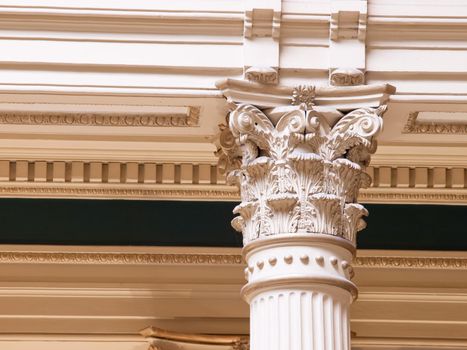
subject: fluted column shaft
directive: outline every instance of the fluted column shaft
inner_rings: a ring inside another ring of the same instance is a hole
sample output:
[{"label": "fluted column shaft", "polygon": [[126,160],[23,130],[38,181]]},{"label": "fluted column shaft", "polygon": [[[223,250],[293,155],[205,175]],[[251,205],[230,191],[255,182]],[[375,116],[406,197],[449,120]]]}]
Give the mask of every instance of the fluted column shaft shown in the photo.
[{"label": "fluted column shaft", "polygon": [[245,255],[248,265],[245,273],[248,281],[242,292],[250,307],[250,349],[261,350],[350,350],[349,307],[356,294],[356,287],[349,279],[352,272],[349,262],[352,258],[352,247],[342,240],[336,239],[320,239],[321,237],[302,237],[294,235],[285,235],[277,239],[245,248]]}]

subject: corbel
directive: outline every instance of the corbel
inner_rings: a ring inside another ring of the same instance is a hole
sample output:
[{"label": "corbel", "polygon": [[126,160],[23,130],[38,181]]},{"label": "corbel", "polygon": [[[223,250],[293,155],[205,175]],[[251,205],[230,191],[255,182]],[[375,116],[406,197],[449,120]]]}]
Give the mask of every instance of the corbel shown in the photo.
[{"label": "corbel", "polygon": [[329,80],[331,85],[338,86],[344,86],[361,85],[365,83],[364,78],[366,67],[366,37],[367,15],[367,0],[331,0],[330,31],[330,53]]},{"label": "corbel", "polygon": [[246,0],[245,5],[244,32],[244,79],[263,84],[277,84],[279,80],[278,72],[279,66],[279,45],[281,21],[281,0]]}]

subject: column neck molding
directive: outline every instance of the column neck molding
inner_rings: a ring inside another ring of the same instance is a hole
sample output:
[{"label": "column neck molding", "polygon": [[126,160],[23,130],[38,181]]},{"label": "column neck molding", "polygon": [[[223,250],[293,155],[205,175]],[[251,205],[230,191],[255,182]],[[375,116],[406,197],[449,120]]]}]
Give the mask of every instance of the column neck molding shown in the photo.
[{"label": "column neck molding", "polygon": [[267,246],[265,246],[261,240],[257,240],[249,244],[242,249],[242,256],[245,261],[248,260],[250,253],[255,250],[267,249],[276,246],[286,246],[302,244],[327,245],[333,245],[338,246],[350,252],[353,257],[356,257],[356,248],[354,244],[345,239],[336,236],[317,234],[309,234],[305,236],[298,234],[289,234],[287,235],[280,235],[268,238],[267,241]]}]

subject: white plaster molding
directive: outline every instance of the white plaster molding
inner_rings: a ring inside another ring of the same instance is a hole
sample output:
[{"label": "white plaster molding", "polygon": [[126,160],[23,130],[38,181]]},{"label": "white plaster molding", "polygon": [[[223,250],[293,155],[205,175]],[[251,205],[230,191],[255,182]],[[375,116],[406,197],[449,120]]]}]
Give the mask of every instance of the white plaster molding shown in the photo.
[{"label": "white plaster molding", "polygon": [[[166,34],[182,34],[188,29],[197,34],[212,34],[215,29],[216,34],[241,32],[243,17],[241,5],[237,4],[219,6],[214,2],[202,4],[191,5],[187,2],[182,3],[175,1],[165,6],[162,2],[157,1],[153,3],[128,4],[121,7],[122,3],[109,5],[104,8],[100,6],[93,6],[88,3],[76,4],[72,6],[63,2],[59,7],[56,3],[50,6],[37,7],[36,4],[14,3],[0,7],[0,16],[5,29],[11,29],[10,36],[22,35],[14,30],[20,29],[28,29],[32,26],[47,39],[52,39],[55,33],[45,33],[48,29],[66,36],[64,31],[71,26],[74,30],[74,35],[82,35],[82,39],[86,39],[86,33],[92,32],[93,30],[102,32],[87,37],[89,40],[97,39],[107,33],[119,33],[123,36],[130,33],[140,33],[144,35],[138,39],[129,37],[126,40],[145,41],[149,34],[157,34],[162,28]],[[114,36],[109,38],[110,42],[118,38]],[[16,22],[11,19],[12,17],[21,19]]]},{"label": "white plaster molding", "polygon": [[266,84],[277,84],[279,80],[280,37],[281,28],[282,0],[270,0],[266,1],[260,0],[245,0],[244,32],[243,48],[244,70],[244,77],[251,81]]},{"label": "white plaster molding", "polygon": [[265,84],[274,84],[278,83],[278,70],[270,67],[251,67],[245,70],[245,78],[250,81]]},{"label": "white plaster molding", "polygon": [[367,0],[352,0],[348,1],[336,0],[331,0],[330,3],[331,10],[329,54],[329,80],[331,85],[341,86],[358,85],[364,84],[364,75],[366,68],[366,47],[367,25]]},{"label": "white plaster molding", "polygon": [[[378,107],[385,104],[391,95],[395,93],[395,88],[388,84],[382,84],[378,85],[368,85],[344,87],[327,87],[317,86],[309,91],[314,95],[313,100],[315,105],[331,109],[344,110],[351,110],[359,108],[372,107]],[[268,108],[288,105],[292,104],[294,92],[299,87],[277,86],[265,86],[258,84],[232,79],[225,79],[217,83],[217,87],[222,91],[228,102],[251,104],[261,108]]]},{"label": "white plaster molding", "polygon": [[[71,5],[61,1],[38,7],[34,3],[11,1],[0,8],[2,27],[0,34],[5,53],[1,63],[3,90],[18,93],[26,91],[94,94],[98,92],[128,94],[215,96],[214,82],[220,76],[240,77],[246,67],[244,57],[244,30],[245,4],[211,1],[195,6],[191,2],[175,1],[131,4],[125,1],[102,7],[86,1]],[[440,11],[435,2],[427,0],[422,7],[408,3],[392,4],[372,2],[368,5],[371,10],[365,11],[366,1],[354,0],[350,1],[333,1],[325,5],[321,2],[306,4],[287,2],[278,7],[271,2],[264,6],[251,0],[252,8],[276,12],[275,20],[268,17],[268,29],[271,22],[280,23],[280,49],[272,55],[264,54],[251,66],[276,69],[274,65],[266,61],[271,57],[280,64],[281,78],[285,78],[288,84],[301,84],[306,79],[321,79],[320,83],[325,84],[328,71],[348,66],[372,73],[388,74],[382,81],[391,81],[393,76],[403,73],[408,77],[398,91],[416,94],[437,89],[445,97],[456,98],[467,89],[455,74],[464,74],[465,42],[459,29],[467,25],[465,7],[453,0]],[[339,33],[364,33],[366,11],[368,15],[366,63],[359,44],[365,41],[353,38],[329,39],[329,25]],[[132,49],[138,58],[129,63],[120,61],[123,54],[105,55],[105,52],[127,52]],[[88,62],[77,62],[78,56],[88,56]],[[274,41],[271,34],[268,38],[268,53]],[[190,59],[199,56],[205,57],[200,62]],[[37,49],[37,41],[48,49]],[[204,79],[199,79],[199,70],[203,71]],[[151,63],[142,58],[152,57]],[[78,55],[84,51],[89,55]]]},{"label": "white plaster molding", "polygon": [[344,1],[340,0],[331,1],[331,16],[330,29],[331,33],[330,36],[331,40],[336,41],[340,39],[357,39],[365,42],[366,35],[367,15],[367,1],[365,0]]},{"label": "white plaster molding", "polygon": [[337,68],[339,69],[332,70],[330,74],[330,84],[334,86],[343,86],[364,85],[364,73],[360,70],[353,68]]}]

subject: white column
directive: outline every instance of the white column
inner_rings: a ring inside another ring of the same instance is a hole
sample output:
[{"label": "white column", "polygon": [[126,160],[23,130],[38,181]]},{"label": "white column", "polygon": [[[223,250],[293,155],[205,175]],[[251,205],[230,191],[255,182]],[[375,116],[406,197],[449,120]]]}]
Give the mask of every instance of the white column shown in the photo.
[{"label": "white column", "polygon": [[232,220],[232,226],[243,233],[244,255],[247,265],[245,275],[248,282],[242,290],[242,295],[250,305],[250,332],[251,350],[350,350],[349,306],[357,296],[357,288],[351,281],[353,274],[351,264],[355,251],[356,232],[366,227],[361,217],[367,215],[366,209],[356,202],[359,188],[369,184],[369,177],[364,171],[376,146],[373,140],[382,128],[382,115],[386,107],[361,108],[345,113],[314,107],[312,101],[303,94],[314,89],[306,88],[294,94],[308,103],[264,109],[241,103],[230,113],[228,126],[222,132],[220,139],[219,163],[226,171],[228,180],[239,184],[242,202],[233,211],[239,215]]},{"label": "white column", "polygon": [[285,349],[298,350],[326,349],[341,350],[350,349],[349,307],[357,292],[355,285],[349,281],[349,262],[352,258],[353,248],[350,244],[332,238],[327,240],[320,237],[295,237],[291,235],[246,247],[245,252],[248,263],[248,283],[243,289],[243,294],[250,306],[250,339],[251,349],[260,350],[281,350]]}]

